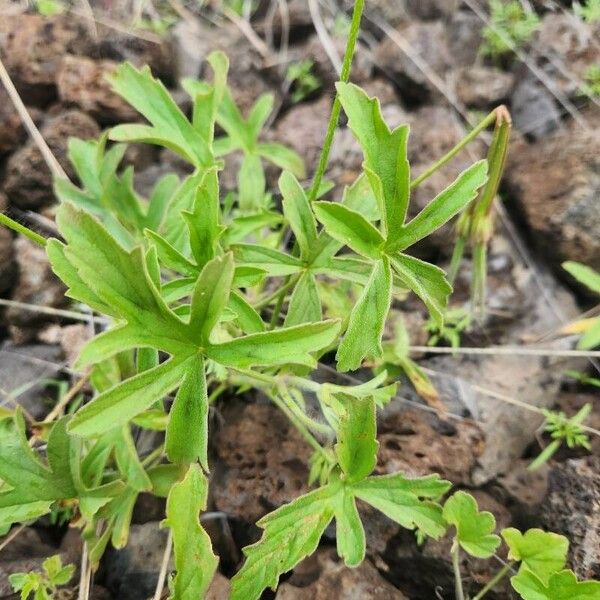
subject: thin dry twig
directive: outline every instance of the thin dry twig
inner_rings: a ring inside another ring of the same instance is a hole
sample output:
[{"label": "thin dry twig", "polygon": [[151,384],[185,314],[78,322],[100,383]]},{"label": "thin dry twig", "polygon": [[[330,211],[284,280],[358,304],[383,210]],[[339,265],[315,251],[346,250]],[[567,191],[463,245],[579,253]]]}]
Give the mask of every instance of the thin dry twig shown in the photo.
[{"label": "thin dry twig", "polygon": [[79,380],[76,384],[73,385],[67,393],[63,396],[44,420],[44,423],[49,423],[61,416],[64,411],[64,409],[73,398],[78,394],[88,381],[90,377],[91,371],[87,371]]},{"label": "thin dry twig", "polygon": [[89,595],[91,579],[91,566],[88,559],[88,547],[86,542],[84,541],[81,562],[79,586],[78,600],[89,600]]},{"label": "thin dry twig", "polygon": [[0,552],[3,550],[25,529],[26,525],[22,524],[11,531],[0,544]]},{"label": "thin dry twig", "polygon": [[338,76],[340,76],[342,69],[342,62],[338,54],[332,39],[324,24],[319,8],[318,0],[308,0],[308,5],[315,30],[320,41],[324,49]]},{"label": "thin dry twig", "polygon": [[33,121],[12,80],[1,59],[0,60],[0,78],[18,114],[29,134],[39,149],[48,167],[54,176],[59,178],[68,179],[64,170],[52,152]]},{"label": "thin dry twig", "polygon": [[167,540],[157,583],[156,589],[152,600],[160,600],[164,588],[169,565],[173,542],[172,530],[169,527]]},{"label": "thin dry twig", "polygon": [[248,21],[242,18],[233,11],[227,7],[225,7],[222,12],[231,22],[235,24],[242,33],[255,48],[264,60],[267,60],[272,53],[266,44],[256,33]]},{"label": "thin dry twig", "polygon": [[519,346],[495,346],[482,348],[474,347],[460,347],[456,348],[448,347],[416,346],[410,346],[410,350],[421,353],[424,352],[435,354],[480,355],[498,355],[521,356],[556,357],[582,357],[580,358],[596,357],[600,358],[600,351],[570,350],[566,350],[547,348],[531,348]]}]

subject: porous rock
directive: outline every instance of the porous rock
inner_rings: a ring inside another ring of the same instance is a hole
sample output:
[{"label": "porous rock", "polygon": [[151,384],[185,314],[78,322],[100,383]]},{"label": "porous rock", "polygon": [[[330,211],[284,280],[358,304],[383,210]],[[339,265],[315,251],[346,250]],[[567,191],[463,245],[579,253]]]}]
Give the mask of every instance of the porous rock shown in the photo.
[{"label": "porous rock", "polygon": [[[398,85],[399,92],[409,105],[417,105],[427,101],[439,93],[426,74],[421,71],[410,57],[390,38],[386,37],[376,48],[374,54],[375,64],[384,72],[391,76]],[[423,22],[413,21],[398,28],[398,33],[410,48],[413,55],[427,62],[430,69],[440,77],[450,66],[450,56],[448,48],[446,29],[442,22]]]},{"label": "porous rock", "polygon": [[0,46],[4,62],[20,94],[32,105],[44,106],[56,96],[55,80],[57,71],[64,55],[69,53],[84,54],[90,52],[92,45],[85,23],[71,15],[62,15],[47,17],[37,14],[18,14],[3,16],[0,26]]},{"label": "porous rock", "polygon": [[118,64],[109,60],[95,61],[86,57],[65,55],[61,62],[57,75],[57,82],[59,97],[66,105],[73,105],[92,116],[101,123],[106,125],[138,119],[139,114],[127,103],[122,98],[112,91],[111,86],[105,77],[115,72]]},{"label": "porous rock", "polygon": [[455,87],[457,96],[466,106],[481,109],[490,109],[506,101],[510,96],[514,81],[514,75],[495,68],[483,66],[472,66],[459,69],[455,77]]},{"label": "porous rock", "polygon": [[560,127],[561,116],[551,92],[532,76],[521,77],[514,89],[510,102],[513,121],[516,128],[533,140],[540,140]]},{"label": "porous rock", "polygon": [[[13,291],[12,299],[18,302],[45,307],[59,307],[65,303],[65,287],[52,271],[46,255],[44,249],[24,238],[17,238],[14,243],[19,273],[17,283]],[[12,306],[7,309],[5,317],[11,328],[16,328],[33,332],[42,324],[53,321],[54,317],[44,314]]]},{"label": "porous rock", "polygon": [[517,209],[522,215],[538,248],[543,250],[545,259],[557,267],[565,260],[579,261],[600,270],[600,205],[597,200],[600,190],[600,132],[596,130],[585,131],[573,125],[534,145],[520,144],[515,146],[509,154],[506,182]]},{"label": "porous rock", "polygon": [[334,598],[344,598],[344,600],[406,600],[406,596],[382,577],[371,561],[366,560],[358,567],[354,569],[347,568],[338,556],[334,549],[323,548],[297,566],[289,580],[279,586],[276,596],[276,600],[330,600]]},{"label": "porous rock", "polygon": [[[9,157],[7,163],[4,184],[4,191],[8,198],[10,204],[22,209],[36,210],[52,203],[54,199],[52,188],[52,176],[36,144],[32,140]],[[54,116],[44,123],[41,129],[41,134],[47,143],[50,149],[70,178],[74,178],[75,174],[67,158],[67,145],[69,137],[76,137],[85,139],[97,137],[100,133],[99,127],[91,117],[80,111],[71,109]]]},{"label": "porous rock", "polygon": [[550,473],[549,482],[549,492],[541,512],[544,524],[547,529],[564,535],[570,540],[569,559],[570,565],[580,578],[591,579],[600,579],[600,457],[591,457],[571,460],[555,466]]},{"label": "porous rock", "polygon": [[229,516],[253,523],[265,514],[307,492],[308,463],[311,452],[307,444],[286,417],[276,408],[268,404],[250,404],[242,405],[235,403],[223,410],[223,426],[215,435],[215,449],[219,460],[214,470],[215,474],[211,483],[214,502],[217,509]]}]

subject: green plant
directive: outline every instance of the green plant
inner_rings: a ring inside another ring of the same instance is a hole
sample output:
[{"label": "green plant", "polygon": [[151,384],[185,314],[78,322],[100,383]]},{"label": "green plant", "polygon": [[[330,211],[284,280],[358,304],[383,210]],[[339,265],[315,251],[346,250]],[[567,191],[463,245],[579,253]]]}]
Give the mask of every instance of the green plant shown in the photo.
[{"label": "green plant", "polygon": [[[377,454],[376,411],[395,397],[396,384],[387,382],[386,363],[395,363],[419,373],[407,358],[407,344],[401,333],[390,353],[383,337],[392,299],[415,292],[441,328],[452,288],[440,268],[410,256],[410,248],[467,208],[488,181],[488,161],[474,163],[412,219],[407,221],[410,191],[449,159],[451,152],[412,182],[407,155],[408,127],[391,130],[384,121],[378,101],[347,81],[363,5],[356,1],[344,64],[317,174],[308,191],[300,184],[301,158],[279,145],[263,145],[258,137],[272,106],[269,98],[259,99],[246,120],[241,116],[227,87],[227,58],[220,52],[210,54],[213,81],[184,83],[194,102],[190,121],[150,71],[123,64],[111,78],[112,88],[141,113],[147,123],[120,124],[95,142],[70,141],[69,152],[81,185],[55,180],[59,204],[56,221],[62,239],[46,240],[1,214],[0,221],[45,246],[53,269],[68,288],[67,296],[90,307],[111,325],[83,347],[75,368],[88,370],[94,398],[71,414],[39,423],[26,421],[20,409],[0,419],[0,527],[30,521],[66,505],[74,508],[73,524],[82,530],[92,568],[97,568],[108,543],[119,549],[127,543],[132,511],[140,492],[166,498],[166,520],[173,538],[175,573],[170,585],[173,600],[196,600],[204,596],[219,563],[198,517],[208,501],[208,406],[226,390],[258,390],[284,413],[313,450],[309,480],[318,487],[261,519],[262,538],[244,550],[246,561],[232,580],[233,600],[254,600],[315,549],[325,529],[335,518],[338,553],[349,567],[358,565],[365,557],[365,535],[356,500],[361,500],[423,539],[441,537],[450,525],[457,529],[453,559],[461,549],[487,555],[496,542],[493,520],[479,514],[473,499],[460,492],[441,506],[451,484],[435,475],[410,478],[401,473],[374,475]],[[331,138],[342,107],[365,156],[364,170],[338,203],[320,199]],[[181,181],[170,174],[158,181],[148,199],[134,192],[134,170],[118,171],[126,143],[152,143],[170,149],[190,164],[191,173]],[[372,366],[379,374],[362,384],[347,386],[315,382],[310,372],[321,361],[334,362],[339,372]],[[236,148],[244,153],[237,193],[221,198],[218,179],[225,155]],[[264,181],[262,157],[280,167],[281,212],[271,206]],[[140,457],[134,442],[132,427],[165,432],[164,443]],[[354,305],[335,297],[331,286],[359,292]],[[313,393],[321,409],[321,419],[308,414],[303,397]],[[227,132],[225,138],[213,139],[217,123]],[[542,579],[542,586],[556,585],[552,579]],[[454,153],[476,134],[469,134]]]},{"label": "green plant", "polygon": [[292,87],[291,98],[293,103],[299,103],[321,88],[321,83],[317,76],[313,73],[314,63],[311,59],[306,59],[302,61],[290,64],[287,70],[286,78]]},{"label": "green plant", "polygon": [[558,450],[562,444],[566,444],[568,448],[572,448],[581,447],[589,450],[591,448],[588,436],[582,428],[582,424],[590,413],[592,408],[592,404],[585,404],[572,418],[567,418],[565,414],[561,412],[546,410],[543,411],[545,419],[544,430],[549,433],[552,441],[536,458],[529,466],[529,470],[535,470],[548,461]]},{"label": "green plant", "polygon": [[63,13],[65,10],[65,5],[59,0],[35,0],[34,2],[35,8],[40,15],[45,16],[52,16]]},{"label": "green plant", "polygon": [[[578,333],[583,333],[578,343],[578,348],[585,349],[590,349],[600,345],[600,317],[591,317],[593,318],[582,319],[570,324],[560,331],[565,334]],[[600,274],[595,271],[591,268],[583,264],[571,261],[567,261],[561,266],[577,281],[596,294],[600,294]]]},{"label": "green plant", "polygon": [[585,82],[579,91],[580,95],[590,98],[595,98],[600,96],[600,65],[595,64],[588,67],[584,74],[584,80]]},{"label": "green plant", "polygon": [[600,0],[584,0],[583,4],[579,2],[573,2],[573,8],[574,14],[578,16],[588,23],[595,23],[600,21]]},{"label": "green plant", "polygon": [[14,591],[19,592],[21,600],[26,600],[31,597],[35,600],[53,600],[58,587],[66,585],[71,579],[75,571],[75,566],[71,564],[63,566],[60,555],[55,555],[45,560],[42,564],[42,572],[34,571],[26,573],[16,573],[8,576],[9,581]]},{"label": "green plant", "polygon": [[585,373],[579,371],[571,370],[565,371],[565,375],[574,379],[578,381],[584,385],[588,385],[596,387],[600,387],[600,379],[596,377],[590,376]]},{"label": "green plant", "polygon": [[481,50],[482,54],[491,57],[499,57],[511,53],[515,47],[520,47],[529,41],[539,24],[539,18],[533,10],[526,10],[518,0],[490,0],[489,4],[490,10],[490,25],[484,28],[482,33],[483,39]]},{"label": "green plant", "polygon": [[446,311],[443,322],[441,325],[430,319],[426,324],[425,328],[429,335],[428,346],[436,346],[442,341],[446,341],[453,348],[458,348],[460,345],[460,337],[465,330],[467,330],[471,323],[471,317],[469,312],[462,308],[459,308]]}]

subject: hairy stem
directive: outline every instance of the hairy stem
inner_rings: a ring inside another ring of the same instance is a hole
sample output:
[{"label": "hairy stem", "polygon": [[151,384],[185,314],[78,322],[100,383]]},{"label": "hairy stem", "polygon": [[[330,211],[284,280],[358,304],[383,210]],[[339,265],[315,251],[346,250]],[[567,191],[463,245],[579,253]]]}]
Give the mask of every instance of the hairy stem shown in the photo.
[{"label": "hairy stem", "polygon": [[451,550],[452,562],[455,580],[455,592],[456,600],[465,600],[462,582],[462,578],[460,568],[460,551],[459,544],[455,541],[453,545]]},{"label": "hairy stem", "polygon": [[[341,111],[341,103],[336,92],[336,94],[331,113],[325,138],[318,165],[309,194],[309,201],[313,202],[317,197],[321,182],[328,164],[329,156],[335,132]],[[347,42],[340,78],[343,83],[349,80],[354,52],[359,33],[361,20],[364,7],[364,0],[356,0],[354,6],[349,36]]]},{"label": "hairy stem", "polygon": [[410,185],[411,189],[415,188],[452,159],[457,154],[483,131],[496,121],[497,117],[496,112],[497,108],[484,118],[480,123],[449,151],[420,175],[413,180]]},{"label": "hairy stem", "polygon": [[492,578],[472,600],[480,600],[490,591],[510,572],[513,563],[507,563],[503,568],[499,570],[497,574]]},{"label": "hairy stem", "polygon": [[3,225],[16,232],[24,235],[31,240],[37,244],[43,247],[46,245],[46,239],[42,236],[32,230],[12,219],[3,213],[0,213],[0,225]]}]

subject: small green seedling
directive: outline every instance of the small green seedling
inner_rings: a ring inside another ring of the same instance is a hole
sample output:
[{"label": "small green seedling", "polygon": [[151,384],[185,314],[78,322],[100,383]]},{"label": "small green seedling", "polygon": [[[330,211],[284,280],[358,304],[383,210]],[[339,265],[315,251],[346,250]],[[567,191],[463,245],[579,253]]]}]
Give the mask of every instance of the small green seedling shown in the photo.
[{"label": "small green seedling", "polygon": [[585,404],[573,417],[569,418],[562,412],[546,410],[543,411],[545,418],[544,431],[550,434],[552,441],[528,467],[529,470],[535,470],[547,462],[557,452],[561,445],[566,444],[569,449],[580,447],[590,450],[591,446],[588,436],[582,428],[582,424],[589,415],[592,408],[592,404]]},{"label": "small green seedling", "polygon": [[429,334],[429,338],[427,344],[430,346],[437,346],[440,342],[445,341],[453,348],[460,348],[460,340],[462,333],[468,329],[471,324],[471,314],[462,308],[446,310],[444,321],[441,326],[430,318],[424,327]]},{"label": "small green seedling", "polygon": [[584,83],[579,92],[580,95],[593,99],[600,97],[600,65],[595,64],[588,67],[584,74]]},{"label": "small green seedling", "polygon": [[565,375],[579,382],[585,386],[587,385],[600,388],[600,378],[591,376],[583,372],[574,370],[565,370]]},{"label": "small green seedling", "polygon": [[317,76],[313,73],[314,63],[311,59],[306,59],[300,62],[290,64],[288,68],[286,78],[292,87],[291,95],[291,99],[294,104],[301,102],[321,88],[321,83]]},{"label": "small green seedling", "polygon": [[[578,348],[585,350],[591,349],[600,345],[600,317],[593,317],[579,320],[568,325],[561,330],[561,333],[566,334],[583,333],[578,343]],[[594,293],[600,295],[600,274],[584,264],[568,261],[561,266],[575,279]]]},{"label": "small green seedling", "polygon": [[42,562],[42,572],[34,571],[26,573],[17,573],[7,576],[12,587],[15,592],[20,592],[20,600],[27,600],[31,598],[34,600],[55,600],[55,594],[58,588],[67,584],[73,577],[75,570],[75,566],[71,564],[63,566],[60,555],[55,555]]},{"label": "small green seedling", "polygon": [[586,22],[592,24],[600,21],[600,0],[583,0],[583,3],[577,2],[573,2],[573,13],[578,16]]},{"label": "small green seedling", "polygon": [[515,47],[519,48],[527,43],[539,25],[540,19],[533,10],[526,10],[521,2],[517,0],[490,0],[490,25],[483,29],[483,42],[480,50],[484,56],[499,58],[511,53]]},{"label": "small green seedling", "polygon": [[47,17],[56,16],[54,15],[62,14],[65,10],[65,5],[59,0],[35,0],[34,3],[35,8],[40,15]]}]

